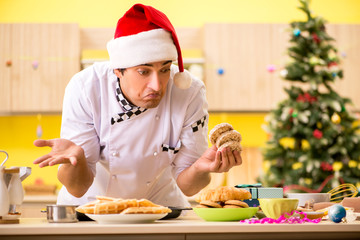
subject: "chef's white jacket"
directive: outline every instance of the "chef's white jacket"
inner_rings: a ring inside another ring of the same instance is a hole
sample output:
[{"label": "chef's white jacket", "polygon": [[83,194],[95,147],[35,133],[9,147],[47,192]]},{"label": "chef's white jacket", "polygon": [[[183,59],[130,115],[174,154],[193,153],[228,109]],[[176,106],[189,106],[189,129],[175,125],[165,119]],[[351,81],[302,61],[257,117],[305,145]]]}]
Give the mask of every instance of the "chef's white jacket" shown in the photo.
[{"label": "chef's white jacket", "polygon": [[84,149],[87,162],[95,177],[92,185],[83,197],[77,198],[68,193],[64,185],[60,191],[58,198],[58,204],[84,204],[95,199],[97,195],[122,198],[144,198],[165,206],[189,206],[188,202],[176,183],[177,176],[185,169],[194,163],[208,147],[207,138],[208,108],[205,91],[205,87],[202,81],[193,76],[191,87],[185,90],[177,88],[173,83],[173,76],[178,70],[177,66],[171,66],[171,73],[166,92],[158,107],[149,109],[138,115],[112,125],[111,118],[125,111],[116,98],[117,77],[109,67],[109,62],[101,62],[93,65],[76,74],[70,81],[65,91],[63,106],[61,133],[61,138],[68,139],[79,145]]}]

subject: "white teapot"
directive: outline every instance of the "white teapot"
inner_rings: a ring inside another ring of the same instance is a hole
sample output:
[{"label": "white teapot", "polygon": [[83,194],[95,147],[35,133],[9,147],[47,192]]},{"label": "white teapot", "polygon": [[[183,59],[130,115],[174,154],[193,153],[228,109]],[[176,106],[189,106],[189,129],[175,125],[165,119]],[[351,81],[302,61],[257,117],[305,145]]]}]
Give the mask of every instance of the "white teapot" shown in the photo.
[{"label": "white teapot", "polygon": [[9,201],[9,196],[7,187],[5,183],[4,172],[4,168],[6,167],[1,166],[0,169],[0,207],[0,216],[4,216],[8,214],[10,204]]},{"label": "white teapot", "polygon": [[24,197],[24,190],[21,182],[19,172],[20,174],[20,169],[18,168],[11,168],[6,171],[11,174],[11,178],[8,186],[9,202],[9,213],[17,213],[16,208],[20,206],[22,204]]},{"label": "white teapot", "polygon": [[6,158],[0,166],[0,216],[8,215],[8,213],[17,213],[16,208],[22,204],[24,197],[24,190],[21,182],[28,176],[30,175],[31,171],[31,167],[14,167],[5,169],[4,164],[8,158],[8,154],[4,151],[0,150],[2,152],[6,154]]},{"label": "white teapot", "polygon": [[0,167],[0,216],[4,216],[8,214],[10,202],[9,204],[9,196],[8,192],[7,185],[5,182],[5,170],[4,172],[5,167],[3,166],[7,159],[8,159],[8,155],[5,151],[1,151],[0,149],[0,152],[2,152],[6,154],[6,157]]}]

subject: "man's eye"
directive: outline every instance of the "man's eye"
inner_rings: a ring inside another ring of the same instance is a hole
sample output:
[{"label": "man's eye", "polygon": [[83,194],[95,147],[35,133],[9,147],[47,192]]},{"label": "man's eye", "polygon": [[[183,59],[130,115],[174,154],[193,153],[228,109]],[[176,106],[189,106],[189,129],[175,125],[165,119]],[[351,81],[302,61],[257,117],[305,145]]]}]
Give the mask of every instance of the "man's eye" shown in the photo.
[{"label": "man's eye", "polygon": [[166,73],[170,71],[170,68],[166,68],[161,70],[162,73]]},{"label": "man's eye", "polygon": [[138,70],[138,73],[141,75],[146,75],[148,72],[149,71],[143,70]]}]

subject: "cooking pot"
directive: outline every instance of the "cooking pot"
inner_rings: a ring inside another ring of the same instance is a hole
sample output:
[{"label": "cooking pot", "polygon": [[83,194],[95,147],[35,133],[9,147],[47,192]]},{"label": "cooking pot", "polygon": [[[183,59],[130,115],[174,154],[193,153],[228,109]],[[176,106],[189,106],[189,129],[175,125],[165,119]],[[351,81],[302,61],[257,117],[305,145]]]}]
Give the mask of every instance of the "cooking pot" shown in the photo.
[{"label": "cooking pot", "polygon": [[47,211],[41,211],[47,213],[47,218],[48,222],[53,223],[65,223],[78,222],[78,220],[76,214],[76,210],[77,205],[47,205],[46,210]]}]

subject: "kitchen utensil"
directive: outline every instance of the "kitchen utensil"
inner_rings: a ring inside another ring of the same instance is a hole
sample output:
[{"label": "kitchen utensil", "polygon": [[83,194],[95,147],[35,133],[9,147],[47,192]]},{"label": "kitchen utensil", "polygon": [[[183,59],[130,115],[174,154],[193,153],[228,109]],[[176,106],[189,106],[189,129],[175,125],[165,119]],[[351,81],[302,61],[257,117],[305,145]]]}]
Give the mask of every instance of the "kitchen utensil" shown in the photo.
[{"label": "kitchen utensil", "polygon": [[6,151],[0,150],[0,152],[3,152],[6,156],[4,160],[3,161],[0,166],[2,167],[4,165],[8,158],[8,153]]},{"label": "kitchen utensil", "polygon": [[78,220],[79,221],[96,221],[88,217],[85,213],[81,213],[76,211],[76,217]]},{"label": "kitchen utensil", "polygon": [[349,198],[351,197],[346,197],[342,200],[341,205],[345,206],[343,207],[348,207],[353,209],[354,211],[355,212],[360,213],[360,197],[355,197]]},{"label": "kitchen utensil", "polygon": [[65,223],[78,222],[78,220],[76,216],[76,210],[75,212],[76,207],[79,207],[76,205],[47,205],[46,210],[47,211],[41,211],[47,213],[47,218],[48,222],[53,223]]},{"label": "kitchen utensil", "polygon": [[354,197],[357,195],[358,191],[356,187],[352,184],[344,183],[346,184],[342,184],[337,187],[334,188],[327,193],[331,194],[330,201],[333,202],[340,202],[346,197]]},{"label": "kitchen utensil", "polygon": [[31,174],[31,168],[29,167],[15,167],[7,168],[3,167],[4,169],[4,173],[3,178],[8,191],[9,199],[10,202],[9,213],[17,213],[19,208],[23,201],[24,195],[24,191],[21,183],[25,178]]},{"label": "kitchen utensil", "polygon": [[262,199],[258,199],[260,204],[260,206],[265,215],[270,218],[277,219],[282,215],[286,213],[290,214],[293,211],[297,209],[298,204],[299,200],[298,199],[286,198],[260,198]]},{"label": "kitchen utensil", "polygon": [[160,219],[161,220],[172,219],[176,218],[180,216],[183,210],[192,210],[192,208],[176,207],[170,207],[172,206],[168,207],[169,208],[173,211],[172,212],[167,214],[166,216]]},{"label": "kitchen utensil", "polygon": [[298,199],[299,201],[298,206],[304,207],[308,201],[309,204],[312,205],[315,203],[322,202],[330,202],[330,198],[331,194],[327,193],[288,193],[285,195],[289,198]]},{"label": "kitchen utensil", "polygon": [[198,216],[207,221],[237,221],[246,219],[250,218],[255,215],[259,208],[257,207],[250,207],[248,208],[193,208],[194,211]]},{"label": "kitchen utensil", "polygon": [[309,219],[316,219],[321,218],[326,214],[323,212],[317,212],[311,211],[313,212],[304,212],[306,213],[306,217]]},{"label": "kitchen utensil", "polygon": [[[31,167],[17,167],[15,168],[19,168],[19,176],[21,181],[22,181],[28,177],[31,173]],[[5,169],[4,180],[5,178],[5,183],[8,187],[10,181],[12,177],[12,169],[15,167],[13,167]]]},{"label": "kitchen utensil", "polygon": [[5,167],[4,166],[0,166],[0,216],[3,216],[8,214],[10,202],[9,204],[9,195],[6,183],[5,184],[4,171]]},{"label": "kitchen utensil", "polygon": [[24,190],[21,181],[19,173],[20,173],[20,169],[18,168],[11,168],[8,173],[11,173],[12,176],[9,183],[8,188],[9,196],[9,200],[10,204],[9,213],[14,214],[17,212],[17,208],[18,206],[19,208],[23,201],[24,197]]},{"label": "kitchen utensil", "polygon": [[333,205],[337,203],[331,202],[320,202],[318,203],[314,203],[313,207],[311,208],[315,211],[318,211],[323,209],[328,208]]}]

